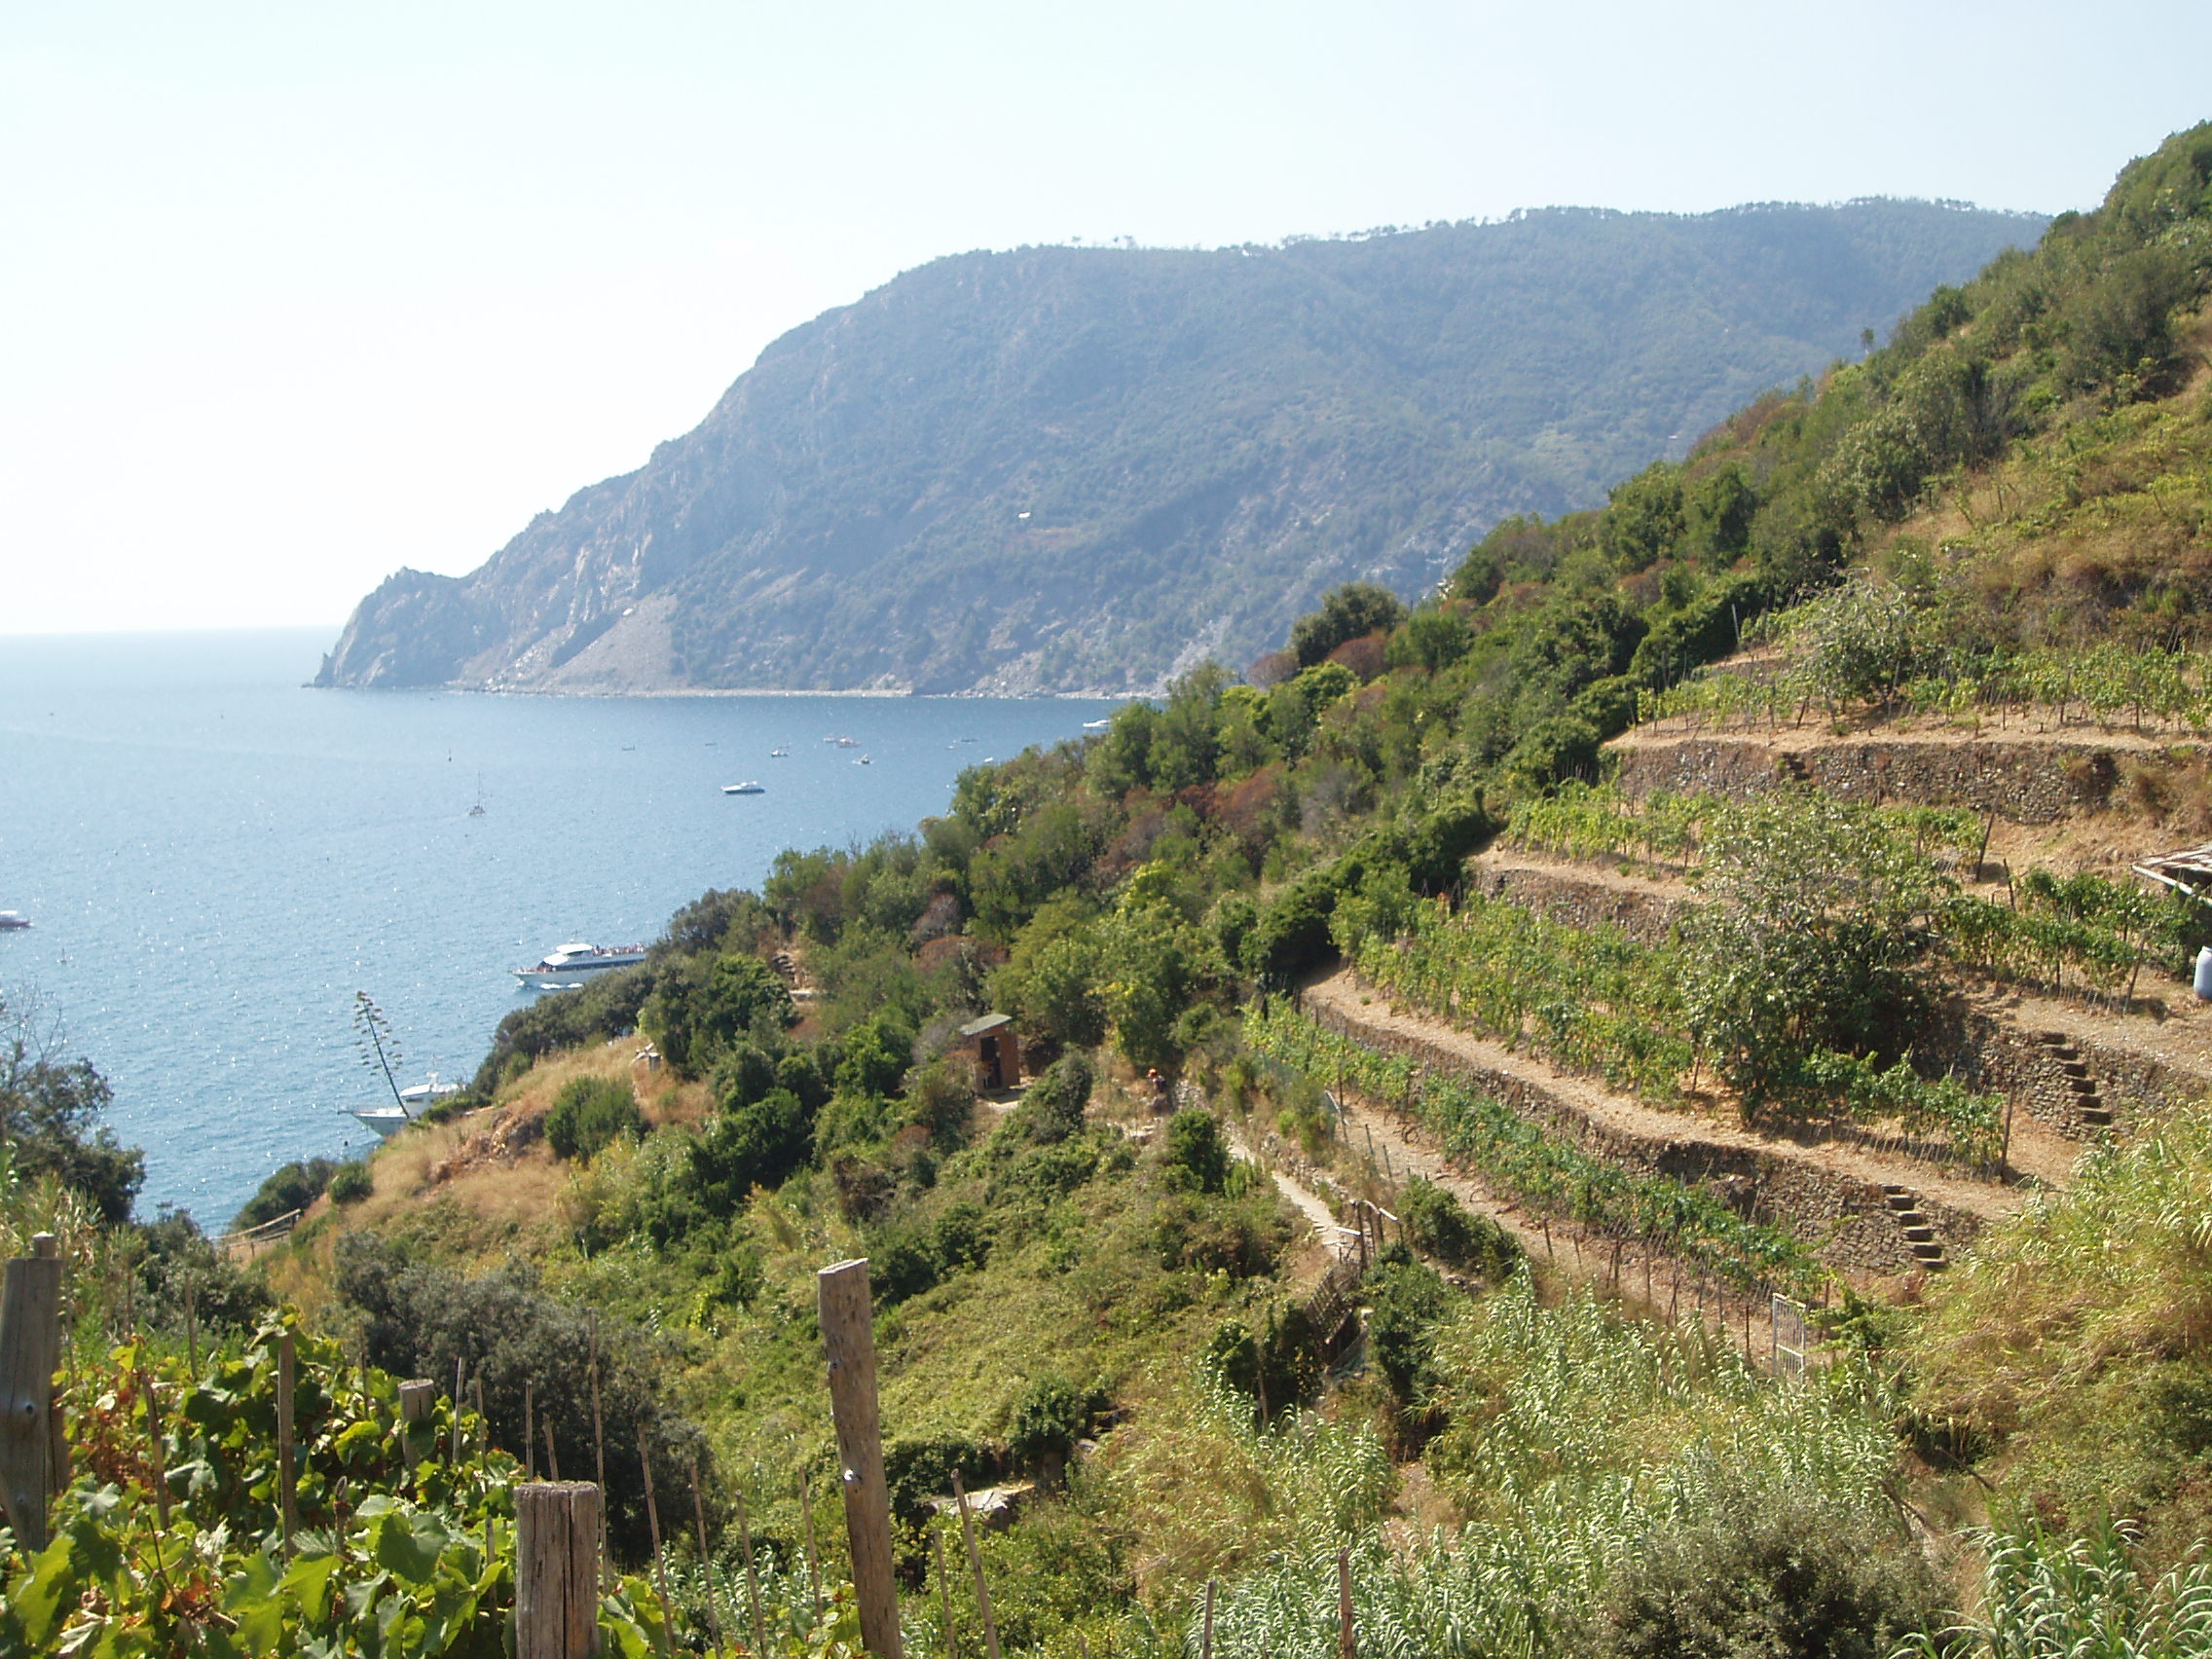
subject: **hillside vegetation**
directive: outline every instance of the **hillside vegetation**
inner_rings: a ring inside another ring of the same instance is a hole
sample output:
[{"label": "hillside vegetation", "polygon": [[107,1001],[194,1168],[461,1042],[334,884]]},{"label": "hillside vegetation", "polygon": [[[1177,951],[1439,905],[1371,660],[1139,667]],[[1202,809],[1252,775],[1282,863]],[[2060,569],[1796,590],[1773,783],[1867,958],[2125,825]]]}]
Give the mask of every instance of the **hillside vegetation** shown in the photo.
[{"label": "hillside vegetation", "polygon": [[462,579],[403,571],[363,602],[322,672],[323,683],[610,689],[717,687],[1147,691],[1206,657],[1242,667],[1335,583],[1359,576],[1413,596],[1446,574],[1472,535],[1506,514],[1591,505],[1619,475],[1671,453],[1758,388],[1814,371],[1926,294],[2041,229],[2038,219],[1918,203],[1862,202],[1830,208],[1764,206],[1691,217],[1560,210],[1347,239],[1223,249],[1030,248],[936,260],[772,344],[693,432],[661,446],[644,469],[585,489]]},{"label": "hillside vegetation", "polygon": [[[610,1641],[712,1646],[713,1610],[747,1650],[831,1651],[851,1639],[813,1274],[831,1260],[868,1257],[908,1650],[988,1650],[957,1527],[933,1505],[954,1479],[1023,1488],[978,1548],[1004,1651],[1074,1656],[1337,1654],[1347,1603],[1361,1652],[1463,1656],[2198,1654],[2212,1651],[2212,1351],[2202,1286],[2212,1235],[2212,1045],[2182,979],[2204,918],[2124,869],[2210,799],[2200,744],[2205,301],[2212,272],[2212,126],[2126,168],[2106,203],[1909,314],[1880,350],[1749,406],[1587,512],[1502,523],[1415,609],[1373,583],[1332,588],[1243,681],[1204,664],[1087,740],[970,770],[944,816],[865,846],[786,851],[758,892],[713,891],[678,914],[645,964],[509,1015],[466,1096],[392,1141],[251,1275],[214,1260],[183,1222],[107,1230],[68,1189],[58,1141],[0,1212],[15,1233],[58,1213],[87,1268],[76,1331],[78,1433],[131,1395],[133,1323],[169,1369],[172,1518],[148,1466],[108,1456],[63,1494],[64,1534],[10,1580],[11,1605],[131,1651],[227,1651],[221,1616],[358,1641],[387,1585],[418,1652],[469,1651],[502,1593],[497,1547],[424,1570],[381,1496],[349,1513],[317,1484],[318,1571],[372,1586],[344,1604],[274,1569],[267,1482],[205,1450],[227,1401],[264,1374],[272,1298],[322,1334],[337,1450],[386,1447],[388,1376],[468,1379],[456,1483],[416,1470],[408,1537],[479,1535],[533,1412],[568,1472],[605,1461],[616,1558],[640,1570],[603,1616]],[[1011,1014],[1026,1054],[1023,1087],[984,1093],[959,1028],[986,1009]],[[1659,752],[1701,769],[1699,789],[1647,788]],[[764,1641],[741,1629],[755,1581],[772,1620]],[[160,1588],[189,1546],[198,1599]],[[697,1465],[704,1551],[682,1529]],[[374,1578],[387,1551],[424,1584]]]}]

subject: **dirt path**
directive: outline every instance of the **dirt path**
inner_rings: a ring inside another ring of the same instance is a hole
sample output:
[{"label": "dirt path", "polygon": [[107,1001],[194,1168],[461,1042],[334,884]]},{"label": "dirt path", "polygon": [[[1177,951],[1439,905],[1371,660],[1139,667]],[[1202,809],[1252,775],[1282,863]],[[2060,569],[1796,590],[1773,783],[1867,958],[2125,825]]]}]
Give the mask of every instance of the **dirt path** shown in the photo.
[{"label": "dirt path", "polygon": [[1346,969],[1309,985],[1305,994],[1342,1018],[1370,1031],[1418,1040],[1564,1100],[1598,1123],[1630,1135],[1660,1142],[1690,1140],[1804,1162],[1825,1172],[1875,1185],[1896,1182],[1990,1222],[2021,1209],[2026,1197],[2018,1188],[1961,1179],[1942,1173],[1921,1160],[1886,1158],[1866,1150],[1771,1137],[1686,1114],[1660,1111],[1593,1081],[1555,1070],[1543,1062],[1424,1015],[1392,1011],[1385,998]]}]

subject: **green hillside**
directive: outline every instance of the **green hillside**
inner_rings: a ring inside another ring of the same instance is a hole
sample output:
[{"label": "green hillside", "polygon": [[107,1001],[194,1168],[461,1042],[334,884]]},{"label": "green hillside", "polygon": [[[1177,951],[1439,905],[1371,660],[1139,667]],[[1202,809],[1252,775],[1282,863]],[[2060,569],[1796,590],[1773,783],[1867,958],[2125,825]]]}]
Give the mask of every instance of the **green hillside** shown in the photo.
[{"label": "green hillside", "polygon": [[[0,1224],[55,1224],[85,1262],[71,1421],[103,1450],[60,1500],[70,1530],[11,1579],[0,1651],[32,1651],[62,1615],[117,1651],[233,1651],[216,1611],[340,1645],[413,1617],[414,1652],[491,1651],[506,1569],[480,1532],[533,1412],[570,1472],[605,1452],[618,1586],[602,1624],[625,1652],[669,1648],[847,1652],[811,1587],[845,1573],[814,1272],[868,1257],[906,1651],[1316,1658],[1357,1651],[1478,1656],[2201,1654],[2212,1650],[2211,1014],[2189,994],[2204,906],[2132,876],[2134,861],[2212,831],[2212,645],[2201,583],[2212,447],[2212,125],[2123,170],[2106,203],[1916,310],[1865,359],[1739,409],[1684,458],[1635,471],[1600,509],[1498,524],[1416,608],[1372,584],[1332,588],[1245,681],[1202,665],[1092,738],[970,770],[945,815],[864,848],[786,851],[759,892],[711,892],[677,915],[645,964],[510,1015],[467,1094],[336,1180],[290,1241],[249,1272],[216,1261],[184,1222],[108,1230],[63,1178],[89,1114],[14,1115],[40,1178],[0,1187]],[[269,1485],[223,1415],[264,1383],[270,1298],[319,1331],[313,1557],[406,1606],[276,1583]],[[455,1377],[470,1379],[462,1446],[400,1478],[387,1467],[389,1376]],[[135,1318],[177,1401],[165,1452],[196,1507],[172,1518],[131,1438]],[[977,1545],[994,1634],[939,1498],[954,1479],[1019,1490]],[[1011,1015],[1027,1076],[989,1089],[959,1028],[987,1009]],[[404,1492],[410,1550],[387,1514],[333,1495],[349,1448],[366,1480]],[[159,1601],[153,1564],[192,1546],[203,1595]],[[85,1080],[16,1075],[18,1099],[59,1100]],[[112,1609],[161,1606],[167,1650]],[[682,1533],[697,1458],[705,1552]]]},{"label": "green hillside", "polygon": [[1595,505],[1611,481],[1687,444],[1749,395],[1820,369],[1927,294],[2040,230],[2038,219],[1920,203],[1863,202],[1833,207],[1764,206],[1691,217],[1558,210],[1350,239],[1213,250],[1040,248],[962,255],[923,266],[775,342],[693,433],[660,447],[643,470],[585,489],[463,579],[402,571],[363,603],[325,668],[323,682],[633,689],[688,686],[997,690],[1151,689],[1206,656],[1241,668],[1338,581],[1372,578],[1410,598],[1447,574],[1470,539],[1503,516]]}]

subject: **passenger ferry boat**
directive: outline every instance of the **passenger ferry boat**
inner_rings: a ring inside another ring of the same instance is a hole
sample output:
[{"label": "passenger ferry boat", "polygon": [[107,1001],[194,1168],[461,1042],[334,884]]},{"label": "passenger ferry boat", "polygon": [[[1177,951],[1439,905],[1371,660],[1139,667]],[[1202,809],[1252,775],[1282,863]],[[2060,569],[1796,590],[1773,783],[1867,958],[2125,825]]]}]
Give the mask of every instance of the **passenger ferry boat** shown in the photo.
[{"label": "passenger ferry boat", "polygon": [[595,974],[643,962],[648,950],[645,943],[602,947],[585,941],[571,941],[549,952],[539,963],[513,971],[526,986],[535,989],[565,989],[578,986]]}]

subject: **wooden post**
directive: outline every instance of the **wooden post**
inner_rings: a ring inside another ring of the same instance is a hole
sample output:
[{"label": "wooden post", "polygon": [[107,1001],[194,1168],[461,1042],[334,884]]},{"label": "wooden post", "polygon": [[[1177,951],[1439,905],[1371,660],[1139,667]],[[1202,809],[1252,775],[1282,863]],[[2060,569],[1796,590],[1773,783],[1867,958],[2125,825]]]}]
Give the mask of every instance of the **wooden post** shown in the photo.
[{"label": "wooden post", "polygon": [[[526,1379],[524,1403],[525,1417],[523,1440],[526,1479],[535,1480],[535,1427],[534,1406],[534,1383]],[[702,1562],[706,1558],[702,1549]]]},{"label": "wooden post", "polygon": [[462,1440],[461,1419],[463,1385],[463,1358],[457,1354],[452,1398],[452,1417],[450,1459],[457,1466],[461,1459]]},{"label": "wooden post", "polygon": [[865,1649],[878,1659],[903,1659],[891,1539],[887,1487],[883,1467],[867,1260],[855,1258],[818,1272],[818,1301],[838,1450],[849,1546]]},{"label": "wooden post", "polygon": [[1001,1659],[1000,1646],[974,1528],[973,1520],[960,1475],[956,1469],[952,1475],[952,1487],[963,1529],[964,1537],[974,1578],[978,1607],[990,1659]]},{"label": "wooden post", "polygon": [[599,1547],[603,1506],[600,1487],[586,1483],[525,1483],[515,1488],[517,1537],[515,1626],[517,1659],[584,1659],[597,1652]]},{"label": "wooden post", "polygon": [[188,1374],[196,1384],[199,1367],[198,1360],[196,1311],[196,1285],[188,1276],[185,1283],[184,1309],[188,1352]]},{"label": "wooden post", "polygon": [[[596,1484],[603,1494],[606,1490],[604,1451],[604,1436],[597,1344],[596,1311],[589,1320],[589,1379],[592,1403]],[[611,1586],[611,1564],[608,1561],[606,1506],[603,1499],[601,1507],[602,1535],[600,1545],[602,1570],[608,1574]]]},{"label": "wooden post", "polygon": [[673,1634],[673,1611],[667,1589],[664,1555],[646,1434],[642,1423],[638,1429],[638,1442],[655,1569],[655,1589],[663,1619],[661,1645],[664,1656],[672,1653]]},{"label": "wooden post", "polygon": [[1353,1618],[1351,1581],[1348,1560],[1348,1546],[1340,1546],[1338,1557],[1339,1600],[1339,1659],[1357,1659]]},{"label": "wooden post", "polygon": [[548,1456],[548,1476],[553,1483],[559,1484],[561,1478],[559,1473],[556,1448],[552,1423],[549,1419],[541,1425],[542,1435]]},{"label": "wooden post", "polygon": [[718,1659],[722,1659],[724,1644],[715,1589],[697,1461],[695,1455],[690,1461],[690,1485],[693,1501],[698,1553],[707,1604],[709,1626]]},{"label": "wooden post", "polygon": [[741,1484],[735,1492],[741,1530],[741,1542],[745,1553],[751,1625],[754,1636],[756,1654],[767,1653],[754,1548],[750,1531],[749,1515]]},{"label": "wooden post", "polygon": [[1209,1577],[1206,1586],[1200,1652],[1200,1659],[1212,1659],[1212,1642],[1217,1581]]},{"label": "wooden post", "polygon": [[58,1350],[61,1268],[54,1235],[42,1233],[32,1239],[33,1256],[8,1260],[0,1292],[0,1492],[18,1545],[28,1553],[48,1545],[48,1498],[57,1489],[53,1382]]},{"label": "wooden post", "polygon": [[296,1388],[296,1356],[294,1333],[287,1328],[279,1334],[277,1356],[277,1400],[278,1471],[284,1554],[288,1557],[293,1553],[293,1535],[297,1525],[294,1412]]},{"label": "wooden post", "polygon": [[435,1383],[428,1380],[417,1379],[403,1382],[398,1385],[399,1428],[404,1461],[410,1471],[419,1459],[414,1441],[414,1425],[426,1419],[430,1412],[435,1392]]},{"label": "wooden post", "polygon": [[931,1533],[938,1571],[941,1621],[948,1659],[958,1659],[958,1649],[954,1624],[949,1603],[948,1575],[942,1548],[941,1528],[932,1525]]}]

